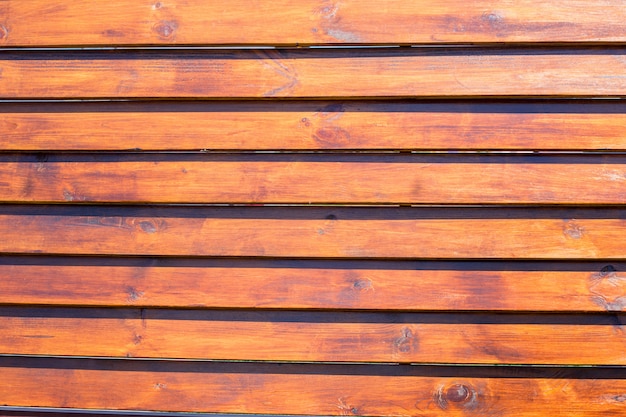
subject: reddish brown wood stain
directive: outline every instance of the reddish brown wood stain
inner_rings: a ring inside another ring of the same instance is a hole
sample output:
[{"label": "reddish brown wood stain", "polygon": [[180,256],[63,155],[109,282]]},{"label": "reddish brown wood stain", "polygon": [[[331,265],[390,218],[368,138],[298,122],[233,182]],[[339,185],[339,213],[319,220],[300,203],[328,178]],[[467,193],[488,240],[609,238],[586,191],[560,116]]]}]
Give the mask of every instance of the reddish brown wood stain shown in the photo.
[{"label": "reddish brown wood stain", "polygon": [[[62,405],[66,407],[86,406],[93,409],[110,408],[131,410],[144,409],[157,409],[167,411],[179,411],[247,413],[276,413],[288,409],[300,414],[353,415],[392,415],[439,416],[444,412],[453,415],[480,415],[513,411],[516,415],[531,416],[546,414],[585,416],[600,416],[610,412],[620,414],[623,406],[619,400],[626,387],[621,379],[588,380],[555,378],[546,379],[528,378],[471,378],[311,374],[262,374],[218,372],[173,372],[88,369],[54,369],[2,368],[3,375],[12,381],[12,387],[0,386],[0,394],[10,402],[20,404],[34,404],[49,407]],[[455,401],[459,384],[470,390],[470,396],[462,401]],[[36,384],[44,376],[49,383],[43,386]],[[63,395],[68,391],[74,392],[73,396]],[[275,395],[285,392],[292,395]]]},{"label": "reddish brown wood stain", "polygon": [[[321,320],[341,320],[340,314],[305,317],[284,314],[285,318],[261,312],[255,317],[234,315],[216,319],[212,314],[171,313],[148,310],[144,311],[125,310],[123,316],[99,310],[91,311],[58,310],[62,317],[54,317],[55,310],[36,310],[37,317],[0,317],[0,329],[4,336],[0,349],[3,353],[35,355],[188,359],[300,361],[349,362],[456,363],[478,364],[625,365],[626,361],[621,353],[626,347],[619,325],[512,324],[436,323],[418,323],[420,318],[403,317],[407,324],[376,323],[320,323]],[[94,334],[86,340],[76,340],[76,334],[87,328],[92,329]],[[585,350],[570,350],[569,345],[583,343]],[[352,320],[369,320],[370,316],[351,315]],[[19,315],[19,311],[7,310],[6,312]],[[446,396],[461,397],[453,393]],[[429,315],[420,319],[428,321]]]},{"label": "reddish brown wood stain", "polygon": [[623,272],[467,270],[359,269],[320,267],[284,267],[279,264],[250,268],[241,267],[236,264],[231,267],[96,266],[46,265],[0,265],[0,304],[29,304],[103,306],[127,306],[166,307],[320,309],[412,310],[421,311],[438,310],[567,311],[622,311],[626,305],[625,296],[626,276]]},{"label": "reddish brown wood stain", "polygon": [[169,101],[113,103],[101,102],[82,103],[0,104],[0,126],[13,140],[0,142],[0,149],[44,151],[61,150],[189,150],[194,151],[247,149],[252,150],[291,149],[295,150],[404,149],[471,149],[626,150],[626,139],[621,130],[626,120],[626,108],[620,101],[578,100],[574,101],[443,102],[421,101],[353,101],[331,102],[290,101],[255,102],[217,101],[173,102]]},{"label": "reddish brown wood stain", "polygon": [[[476,164],[471,158],[451,160],[434,156],[428,159],[372,158],[368,161],[344,157],[339,160],[289,157],[267,162],[256,156],[247,161],[228,162],[216,161],[210,163],[193,161],[137,162],[65,162],[5,163],[0,181],[0,201],[7,202],[86,202],[229,203],[444,204],[620,204],[626,202],[626,165],[622,159],[604,159],[608,164],[588,158],[574,159],[569,163],[536,157],[523,160],[492,157]],[[584,234],[573,222],[567,225],[567,234],[576,239]],[[311,195],[313,187],[317,193]]]},{"label": "reddish brown wood stain", "polygon": [[48,1],[0,0],[0,267],[0,417],[32,417],[144,412],[285,415],[411,416],[626,416],[625,263],[626,106],[620,100],[626,93],[626,10],[622,1],[429,1],[278,0],[271,2],[175,0]]},{"label": "reddish brown wood stain", "polygon": [[326,219],[174,218],[77,216],[0,215],[0,232],[7,240],[0,242],[0,250],[7,253],[104,255],[173,256],[361,258],[418,258],[563,259],[575,260],[583,258],[623,259],[626,255],[624,247],[614,245],[623,237],[626,221],[619,219],[581,219],[575,221],[577,231],[573,236],[571,220],[549,219],[357,219],[336,220],[330,224]]},{"label": "reddish brown wood stain", "polygon": [[457,0],[447,0],[434,3],[424,0],[405,2],[400,0],[328,1],[277,0],[270,3],[259,4],[253,13],[248,2],[241,0],[202,2],[198,1],[116,0],[102,4],[82,1],[4,0],[0,6],[0,21],[7,29],[1,40],[3,44],[19,46],[68,45],[237,44],[278,45],[327,44],[422,44],[528,42],[623,42],[626,37],[623,22],[626,18],[622,2],[615,0],[599,2],[589,0],[545,2],[530,0],[507,3],[485,0],[468,3]]},{"label": "reddish brown wood stain", "polygon": [[316,49],[206,52],[178,54],[170,52],[140,54],[130,51],[120,55],[102,51],[83,56],[68,52],[62,59],[47,52],[33,52],[28,60],[19,59],[24,53],[3,54],[0,64],[3,76],[0,80],[0,98],[59,99],[76,97],[76,91],[83,98],[146,98],[161,97],[184,98],[261,98],[284,97],[292,98],[429,97],[532,96],[622,96],[626,94],[626,53],[620,48],[595,49],[501,48],[456,48],[443,52],[413,48],[388,48],[390,49],[326,50]]}]

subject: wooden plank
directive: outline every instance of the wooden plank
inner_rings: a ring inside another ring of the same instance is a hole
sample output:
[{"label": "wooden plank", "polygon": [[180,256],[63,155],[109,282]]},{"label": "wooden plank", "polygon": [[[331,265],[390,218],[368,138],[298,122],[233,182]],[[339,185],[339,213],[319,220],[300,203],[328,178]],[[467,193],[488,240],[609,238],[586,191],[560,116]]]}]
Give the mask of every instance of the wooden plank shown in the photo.
[{"label": "wooden plank", "polygon": [[440,416],[444,413],[451,416],[472,415],[481,416],[513,413],[520,416],[534,417],[544,415],[571,416],[602,416],[623,414],[623,394],[626,389],[626,381],[596,374],[596,379],[578,377],[570,380],[572,373],[560,369],[551,372],[557,377],[477,377],[457,368],[456,376],[448,370],[446,376],[436,375],[437,371],[425,371],[401,372],[403,367],[380,366],[376,368],[401,368],[395,372],[379,369],[373,374],[353,373],[352,368],[330,374],[334,368],[319,367],[317,373],[305,366],[301,372],[276,364],[272,370],[246,372],[237,364],[228,364],[230,369],[205,363],[178,363],[176,367],[144,362],[125,365],[116,362],[103,366],[86,361],[81,368],[75,369],[73,361],[57,367],[41,365],[35,368],[14,364],[1,368],[4,382],[0,387],[0,398],[3,404],[18,406],[137,410],[184,411],[192,412],[386,416],[399,415]]},{"label": "wooden plank", "polygon": [[234,51],[150,51],[8,52],[0,56],[0,98],[48,99],[83,98],[155,97],[186,98],[337,97],[419,97],[526,96],[626,96],[626,54],[622,48],[571,48],[567,49],[551,48],[424,48],[364,48],[360,49],[323,49]]},{"label": "wooden plank", "polygon": [[294,208],[195,208],[165,209],[112,207],[99,209],[91,207],[2,206],[0,212],[0,253],[21,253],[93,255],[136,255],[361,258],[426,258],[593,259],[626,259],[626,247],[623,242],[626,225],[623,210],[563,211],[545,211],[533,209],[510,210],[434,209],[402,208],[360,210],[356,209],[326,208],[309,210]]},{"label": "wooden plank", "polygon": [[[64,408],[58,409],[52,408],[30,407],[0,407],[0,417],[115,417],[209,417],[246,417],[248,416],[233,414],[226,415],[203,413],[192,413],[191,416],[187,413],[165,412],[137,411],[129,411],[103,410],[99,411],[70,409]],[[276,416],[263,416],[258,417],[278,417]]]},{"label": "wooden plank", "polygon": [[144,158],[140,160],[129,160],[125,157],[80,156],[64,161],[64,156],[51,156],[42,162],[41,156],[17,156],[8,159],[19,162],[3,162],[0,174],[0,202],[203,203],[261,203],[416,204],[626,204],[626,160],[622,157],[607,157],[489,156],[485,157],[442,155],[258,155],[183,156]]},{"label": "wooden plank", "polygon": [[280,0],[256,4],[253,11],[248,2],[242,0],[205,2],[199,1],[113,0],[104,7],[87,0],[55,1],[31,0],[6,0],[0,3],[0,45],[11,46],[107,45],[200,44],[332,44],[383,43],[402,44],[425,43],[528,42],[625,42],[626,34],[623,23],[626,19],[623,3],[617,0],[599,2],[588,0],[543,2],[535,0],[518,1],[514,3],[482,0],[469,3],[456,0],[439,1],[436,5],[424,0],[405,2],[399,0],[333,1]]},{"label": "wooden plank", "polygon": [[365,149],[467,150],[482,149],[523,150],[626,150],[626,135],[622,128],[626,123],[626,106],[622,101],[578,100],[563,103],[559,101],[501,101],[489,102],[381,101],[377,102],[259,101],[126,102],[48,103],[0,103],[0,130],[8,137],[0,143],[0,150],[50,151],[55,150],[217,150],[252,149],[262,150]]},{"label": "wooden plank", "polygon": [[243,261],[213,262],[203,261],[192,267],[187,263],[168,265],[156,260],[148,260],[140,264],[96,265],[0,264],[0,304],[110,306],[237,308],[408,310],[575,311],[625,311],[626,278],[622,264],[570,266],[568,270],[546,270],[545,266],[528,271],[528,264],[496,266],[484,263],[471,268],[465,264],[439,266],[431,262],[400,264],[389,262],[378,264],[361,261],[347,265],[327,261],[315,263],[298,260],[291,265],[275,261],[254,265]]},{"label": "wooden plank", "polygon": [[432,101],[325,102],[312,101],[253,101],[132,102],[42,103],[0,103],[0,131],[6,135],[6,140],[0,142],[0,150],[50,151],[55,150],[223,150],[247,149],[266,150],[363,149],[464,150],[487,149],[518,150],[626,150],[626,136],[623,127],[626,123],[626,106],[622,101],[579,100],[570,102],[552,101],[436,102]]},{"label": "wooden plank", "polygon": [[[4,407],[0,406],[0,417],[115,417],[210,417],[248,417],[247,415],[239,414],[193,413],[188,413],[166,412],[142,411],[133,411],[105,410],[85,410],[62,408],[23,407]],[[279,417],[271,415],[260,415],[257,417]]]},{"label": "wooden plank", "polygon": [[[574,323],[562,324],[552,318],[523,318],[513,317],[514,324],[507,322],[507,317],[475,316],[459,317],[446,315],[412,314],[321,313],[191,311],[72,309],[22,309],[2,308],[0,312],[0,354],[106,357],[120,357],[221,360],[357,362],[497,364],[588,365],[625,365],[624,351],[626,344],[621,315],[604,324]],[[76,337],[89,328],[90,337]],[[569,349],[578,344],[585,349]]]}]

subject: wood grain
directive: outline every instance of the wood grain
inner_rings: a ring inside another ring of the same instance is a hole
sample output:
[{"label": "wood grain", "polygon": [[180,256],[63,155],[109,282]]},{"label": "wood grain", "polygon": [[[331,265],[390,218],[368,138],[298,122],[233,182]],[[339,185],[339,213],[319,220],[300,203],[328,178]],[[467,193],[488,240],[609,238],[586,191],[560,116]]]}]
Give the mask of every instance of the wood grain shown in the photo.
[{"label": "wood grain", "polygon": [[[376,322],[359,322],[370,319],[371,315],[317,314],[308,312],[300,314],[252,312],[248,314],[206,311],[115,310],[23,309],[0,309],[0,354],[226,360],[285,361],[443,363],[482,364],[601,365],[625,365],[624,351],[626,342],[620,317],[612,324],[508,324],[504,316],[495,324],[478,324],[455,319],[453,323],[439,323],[439,316],[375,315]],[[76,337],[89,328],[90,337]],[[585,349],[569,349],[573,345],[583,345]],[[478,319],[489,321],[489,317]]]},{"label": "wood grain", "polygon": [[[0,410],[0,417],[66,417],[69,413],[73,417],[111,417],[112,415],[118,417],[136,417],[139,412],[135,411],[131,411],[127,412],[106,410],[102,411],[78,410],[72,409],[35,408],[27,407],[2,407]],[[169,412],[145,412],[140,412],[142,417],[189,417],[187,416],[182,416],[181,413]],[[206,414],[196,413],[196,417],[213,417]],[[234,417],[243,417],[241,416],[231,416]],[[262,416],[269,417],[271,416]]]},{"label": "wood grain", "polygon": [[324,102],[310,101],[245,101],[139,102],[115,103],[108,102],[27,104],[21,103],[0,103],[0,129],[7,137],[0,144],[0,150],[24,151],[85,150],[184,150],[189,151],[212,150],[284,150],[345,149],[464,150],[487,149],[516,150],[626,150],[626,135],[622,128],[626,123],[626,107],[621,101],[578,100],[573,102],[547,101],[441,102],[423,101]]},{"label": "wood grain", "polygon": [[434,269],[418,264],[408,269],[393,269],[393,263],[382,264],[375,269],[363,262],[351,268],[334,268],[329,261],[305,268],[302,261],[288,268],[278,263],[254,267],[240,266],[241,262],[230,261],[230,265],[180,266],[136,266],[24,265],[14,264],[0,265],[0,303],[30,305],[134,306],[216,308],[249,308],[407,310],[572,311],[623,311],[626,307],[626,277],[619,266],[582,267],[578,270],[562,271],[533,271],[488,269],[489,263],[475,270]]},{"label": "wood grain", "polygon": [[[172,412],[128,411],[129,412],[107,410],[101,411],[66,409],[19,407],[2,407],[0,410],[0,417],[66,417],[69,413],[73,417],[109,417],[113,416],[120,417],[136,417],[139,412],[142,417],[189,417],[181,413]],[[195,413],[195,417],[214,417],[204,413]],[[244,417],[235,415],[234,417]],[[269,417],[271,416],[262,416]]]},{"label": "wood grain", "polygon": [[0,104],[0,130],[6,137],[0,144],[0,150],[52,151],[57,150],[223,150],[246,149],[268,150],[281,149],[305,150],[316,149],[465,149],[625,150],[626,144],[624,131],[626,107],[620,102],[582,101],[565,103],[545,102],[452,102],[448,103],[383,101],[379,102],[206,102],[92,103]]},{"label": "wood grain", "polygon": [[623,23],[626,19],[623,3],[617,0],[599,2],[587,0],[545,2],[534,0],[517,1],[513,3],[484,0],[469,3],[456,0],[439,1],[436,5],[424,0],[408,2],[398,0],[334,1],[279,0],[255,5],[255,12],[251,13],[249,3],[243,0],[203,2],[199,1],[113,0],[104,5],[84,0],[59,1],[29,0],[6,0],[0,3],[0,45],[21,46],[101,45],[246,44],[275,45],[384,43],[382,44],[509,42],[623,42],[626,38]]},{"label": "wood grain", "polygon": [[[393,415],[430,416],[494,415],[511,413],[526,417],[545,415],[572,416],[594,416],[619,415],[624,412],[622,398],[626,385],[622,378],[581,379],[526,377],[491,378],[464,376],[325,374],[323,366],[317,373],[286,373],[279,367],[259,373],[255,372],[212,371],[211,364],[191,363],[193,370],[183,364],[178,365],[183,371],[173,369],[163,372],[161,366],[149,363],[131,368],[115,364],[100,366],[89,361],[80,369],[72,369],[70,363],[61,367],[27,367],[16,365],[1,368],[4,382],[0,387],[0,396],[4,404],[13,406],[60,407],[98,409],[144,410],[237,413],[388,416]],[[230,368],[238,369],[235,363]]]},{"label": "wood grain", "polygon": [[252,155],[205,157],[201,159],[122,161],[101,162],[97,160],[62,162],[51,160],[43,162],[4,162],[0,174],[0,202],[204,203],[270,203],[409,204],[626,204],[626,161],[622,158],[573,158],[527,157],[517,158],[493,156],[484,158],[441,156],[360,156]]},{"label": "wood grain", "polygon": [[349,97],[435,97],[518,96],[590,96],[597,97],[626,95],[626,53],[620,48],[593,49],[527,48],[436,48],[366,48],[362,49],[326,49],[231,51],[137,51],[27,52],[8,52],[0,58],[0,98],[26,99],[109,98],[133,97],[142,98],[209,98],[318,97],[322,98]]},{"label": "wood grain", "polygon": [[622,243],[626,224],[621,211],[596,211],[592,214],[569,211],[551,213],[529,209],[518,211],[465,209],[451,212],[457,218],[449,218],[445,209],[376,209],[366,210],[333,208],[309,211],[292,208],[214,208],[168,211],[145,209],[114,208],[101,210],[85,207],[76,210],[42,206],[33,208],[4,206],[0,215],[0,251],[6,253],[101,255],[132,255],[359,258],[431,258],[590,259],[626,259],[626,249]]},{"label": "wood grain", "polygon": [[[174,0],[66,0],[0,0],[0,167],[0,415],[25,417],[31,411],[130,414],[134,411],[276,416],[292,415],[413,416],[626,416],[625,298],[626,163],[624,131],[626,108],[620,99],[626,95],[626,8],[621,0],[431,2],[388,0],[277,0],[273,2]],[[483,150],[568,153],[557,155],[452,154]],[[310,45],[367,47],[314,48]]]}]

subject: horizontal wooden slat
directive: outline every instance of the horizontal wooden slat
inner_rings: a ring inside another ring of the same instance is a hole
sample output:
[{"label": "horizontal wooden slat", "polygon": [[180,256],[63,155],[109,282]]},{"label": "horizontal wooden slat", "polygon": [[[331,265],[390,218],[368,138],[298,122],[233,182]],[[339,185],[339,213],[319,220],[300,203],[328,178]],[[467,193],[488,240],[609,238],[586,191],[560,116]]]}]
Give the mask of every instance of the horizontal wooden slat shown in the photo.
[{"label": "horizontal wooden slat", "polygon": [[[0,417],[249,417],[246,415],[240,414],[190,413],[172,412],[142,411],[98,410],[59,408],[31,407],[6,407],[0,406]],[[258,417],[279,417],[275,415],[258,415]]]},{"label": "horizontal wooden slat", "polygon": [[[63,408],[20,407],[0,407],[0,417],[113,417],[210,417],[249,417],[244,415],[231,414],[225,415],[226,414],[192,413],[191,416],[188,413],[166,412],[136,411],[96,410],[83,410]],[[278,417],[269,415],[259,415],[259,417]]]},{"label": "horizontal wooden slat", "polygon": [[356,261],[352,263],[291,261],[254,262],[250,261],[208,261],[176,263],[157,259],[116,265],[88,264],[50,264],[54,259],[36,264],[21,264],[9,261],[0,265],[0,304],[26,304],[105,306],[130,306],[234,308],[254,308],[408,310],[578,311],[623,311],[626,306],[624,297],[626,281],[623,264],[579,265],[557,265],[557,270],[546,270],[547,265],[482,263],[478,265],[420,262],[406,263]]},{"label": "horizontal wooden slat", "polygon": [[128,97],[148,98],[161,97],[179,98],[278,97],[445,97],[488,96],[626,96],[626,52],[620,48],[591,49],[527,48],[508,49],[492,48],[451,48],[442,50],[433,48],[364,48],[366,49],[221,51],[138,52],[133,51],[51,52],[8,52],[0,56],[0,98],[105,98]]},{"label": "horizontal wooden slat", "polygon": [[145,203],[250,203],[431,204],[621,204],[626,202],[626,164],[623,157],[586,157],[572,158],[537,156],[518,157],[424,156],[381,155],[377,156],[257,155],[161,158],[136,161],[116,160],[102,162],[96,157],[79,157],[79,161],[61,162],[52,157],[45,163],[40,157],[21,158],[24,162],[0,162],[0,202],[68,202]]},{"label": "horizontal wooden slat", "polygon": [[[134,411],[123,411],[101,410],[102,411],[69,409],[65,408],[60,409],[56,408],[20,407],[0,407],[0,417],[93,417],[187,417],[191,417],[188,415],[181,415],[184,413],[166,412]],[[248,417],[240,415],[231,415],[227,416],[223,415],[209,415],[206,413],[193,413],[192,417]],[[262,416],[265,417],[274,417],[272,416]]]},{"label": "horizontal wooden slat", "polygon": [[516,210],[428,209],[352,209],[330,208],[308,210],[295,208],[185,208],[166,210],[140,208],[46,207],[2,206],[0,212],[0,251],[6,253],[75,254],[205,256],[364,258],[425,258],[598,259],[626,259],[626,247],[622,244],[626,223],[621,210],[569,211]]},{"label": "horizontal wooden slat", "polygon": [[626,105],[621,101],[579,100],[565,103],[558,101],[484,102],[382,101],[378,102],[238,101],[153,102],[21,103],[0,103],[0,129],[7,138],[0,143],[0,150],[50,151],[55,150],[222,150],[248,149],[257,150],[370,149],[429,149],[590,150],[626,150]]},{"label": "horizontal wooden slat", "polygon": [[[626,365],[624,354],[626,339],[622,330],[622,318],[617,317],[609,324],[507,323],[507,317],[452,317],[438,315],[317,313],[306,312],[298,313],[193,311],[49,309],[5,309],[0,309],[0,354],[108,357],[128,357],[223,360],[361,362],[586,365]],[[90,337],[77,337],[85,329],[90,329]],[[569,349],[578,344],[585,349]]]},{"label": "horizontal wooden slat", "polygon": [[[333,372],[333,367],[320,367],[316,372],[306,366],[293,368],[276,365],[269,369],[244,371],[250,367],[230,363],[228,367],[207,363],[180,363],[173,365],[146,362],[126,364],[114,363],[102,365],[86,360],[81,368],[73,368],[78,361],[69,361],[56,367],[43,365],[29,368],[30,361],[22,360],[1,368],[4,383],[0,387],[0,397],[4,405],[16,406],[66,407],[102,409],[291,414],[320,415],[357,415],[380,416],[405,415],[436,416],[486,415],[497,413],[533,417],[540,415],[579,416],[593,416],[620,415],[623,411],[623,398],[626,382],[622,379],[612,379],[606,369],[603,376],[593,372],[594,378],[584,378],[585,372],[578,370],[578,379],[568,379],[573,373],[561,370],[549,371],[557,377],[541,378],[546,371],[535,371],[535,377],[518,377],[523,371],[510,372],[511,377],[496,378],[472,376],[462,369],[458,369],[456,374],[441,376],[442,371],[419,367],[415,370],[403,372],[404,367],[378,366],[378,374],[368,375],[348,367]],[[395,371],[383,368],[400,368]]]},{"label": "horizontal wooden slat", "polygon": [[626,38],[623,23],[626,19],[623,3],[617,0],[599,2],[588,0],[543,2],[536,0],[517,1],[513,3],[484,0],[469,3],[456,0],[439,1],[435,4],[424,0],[408,2],[398,0],[360,1],[321,1],[281,0],[256,4],[251,8],[249,2],[241,0],[204,2],[199,0],[190,1],[118,0],[107,2],[106,8],[87,0],[58,1],[30,0],[6,0],[0,3],[0,45],[33,46],[131,44],[280,44],[403,43],[546,42],[623,42]]},{"label": "horizontal wooden slat", "polygon": [[626,149],[626,140],[622,131],[626,110],[621,102],[586,101],[565,103],[553,102],[440,103],[434,102],[340,102],[320,103],[314,102],[240,102],[86,103],[8,104],[0,105],[0,126],[10,136],[0,146],[4,150],[122,150],[131,149],[154,150],[251,149],[535,149]]}]

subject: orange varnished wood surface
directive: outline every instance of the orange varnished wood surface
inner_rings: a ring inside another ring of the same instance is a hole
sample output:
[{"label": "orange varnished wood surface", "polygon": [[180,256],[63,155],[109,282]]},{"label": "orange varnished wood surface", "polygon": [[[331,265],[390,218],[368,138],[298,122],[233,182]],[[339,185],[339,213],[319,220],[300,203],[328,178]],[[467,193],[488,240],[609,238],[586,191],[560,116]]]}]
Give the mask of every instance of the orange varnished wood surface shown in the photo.
[{"label": "orange varnished wood surface", "polygon": [[342,416],[626,416],[626,209],[626,105],[625,5],[621,0],[428,2],[287,0],[267,2],[173,0],[87,1],[0,0],[0,417],[112,416],[181,417],[196,413],[213,417]]},{"label": "orange varnished wood surface", "polygon": [[423,0],[407,2],[399,0],[329,1],[278,0],[251,4],[244,0],[183,1],[179,0],[112,0],[103,4],[86,0],[5,0],[0,3],[0,45],[14,46],[200,44],[258,44],[262,45],[343,44],[384,44],[542,42],[625,42],[626,34],[623,23],[626,19],[623,2],[617,0],[599,1],[587,0],[545,2],[537,0],[510,2],[487,0],[468,2],[449,0],[434,3]]},{"label": "orange varnished wood surface", "polygon": [[243,364],[214,365],[209,363],[185,364],[162,364],[140,361],[132,365],[109,361],[85,361],[79,369],[72,368],[81,365],[75,361],[59,361],[48,364],[24,359],[25,364],[38,367],[1,367],[3,377],[13,383],[0,385],[0,395],[12,404],[52,407],[83,407],[95,409],[111,409],[282,414],[286,413],[312,415],[357,415],[474,416],[513,414],[523,416],[553,415],[584,416],[603,416],[610,412],[619,415],[623,412],[622,398],[626,385],[622,379],[611,377],[615,372],[605,372],[603,377],[596,372],[589,378],[584,378],[585,372],[578,372],[581,379],[573,378],[576,374],[571,372],[535,372],[540,375],[547,374],[548,378],[516,377],[515,372],[508,372],[508,377],[472,377],[462,370],[459,377],[449,376],[450,370],[429,372],[420,367],[412,371],[402,367],[384,371],[384,375],[366,374],[376,370],[370,366],[360,372],[352,367],[319,367],[316,373],[308,366],[259,366],[260,373],[255,373],[250,366]]},{"label": "orange varnished wood surface", "polygon": [[[393,315],[346,313],[276,313],[260,311],[242,313],[142,310],[97,310],[37,309],[26,311],[0,308],[0,331],[3,335],[0,345],[0,354],[190,359],[353,362],[456,363],[481,364],[624,365],[626,361],[623,354],[626,344],[623,334],[622,316],[599,325],[586,322],[581,324],[563,324],[553,317],[526,317],[525,323],[507,324],[507,317],[435,315]],[[90,338],[76,337],[84,329],[90,329]],[[572,345],[585,345],[583,350],[569,349]]]},{"label": "orange varnished wood surface", "polygon": [[516,96],[626,96],[626,52],[621,48],[497,48],[450,48],[442,50],[431,48],[316,49],[286,50],[220,50],[145,51],[28,52],[7,52],[0,57],[0,98],[153,98],[157,97],[188,98],[353,97],[433,97]]},{"label": "orange varnished wood surface", "polygon": [[609,158],[492,157],[412,156],[387,155],[369,156],[320,156],[284,155],[236,156],[222,155],[180,159],[129,161],[114,160],[107,162],[95,160],[34,162],[42,159],[32,158],[32,162],[5,162],[0,177],[0,202],[41,202],[186,203],[259,203],[412,204],[620,204],[626,202],[626,158]]},{"label": "orange varnished wood surface", "polygon": [[103,267],[104,260],[94,260],[95,265],[76,265],[78,260],[60,259],[69,265],[50,264],[59,259],[52,258],[39,265],[30,265],[18,260],[0,266],[0,304],[31,304],[91,306],[136,306],[210,308],[332,309],[405,310],[570,311],[622,311],[626,306],[624,296],[626,277],[621,264],[560,264],[560,270],[544,270],[551,265],[520,264],[530,270],[510,270],[518,264],[510,263],[486,270],[492,264],[444,264],[433,262],[369,262],[331,263],[327,261],[303,262],[269,261],[265,263],[250,261],[196,261],[192,267],[189,262],[152,259]]},{"label": "orange varnished wood surface", "polygon": [[8,136],[0,144],[2,150],[52,151],[57,150],[84,151],[110,150],[114,151],[141,150],[199,151],[248,149],[253,150],[309,150],[390,149],[443,150],[505,149],[512,150],[540,149],[551,150],[626,150],[626,136],[622,128],[626,123],[626,106],[620,101],[579,100],[575,101],[485,101],[440,102],[424,101],[344,101],[324,102],[295,100],[264,102],[223,101],[167,102],[21,103],[0,104],[0,127]]},{"label": "orange varnished wood surface", "polygon": [[[577,259],[626,259],[626,247],[619,244],[626,229],[626,220],[614,217],[622,212],[603,212],[608,218],[581,218],[578,212],[559,212],[555,215],[548,212],[512,213],[505,211],[449,212],[440,208],[442,218],[432,218],[438,210],[404,209],[373,209],[378,212],[344,209],[314,211],[270,208],[183,210],[172,215],[146,216],[152,210],[146,209],[143,216],[127,216],[122,208],[106,209],[105,214],[73,215],[62,209],[32,208],[31,212],[44,212],[48,214],[27,214],[30,209],[22,209],[23,214],[6,214],[21,209],[14,207],[0,212],[0,252],[34,254],[117,255],[266,257],[370,258]],[[472,216],[476,218],[459,218],[454,216]],[[559,217],[569,214],[577,217]]]}]

